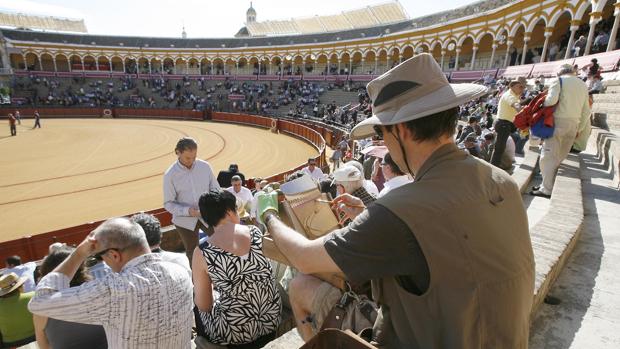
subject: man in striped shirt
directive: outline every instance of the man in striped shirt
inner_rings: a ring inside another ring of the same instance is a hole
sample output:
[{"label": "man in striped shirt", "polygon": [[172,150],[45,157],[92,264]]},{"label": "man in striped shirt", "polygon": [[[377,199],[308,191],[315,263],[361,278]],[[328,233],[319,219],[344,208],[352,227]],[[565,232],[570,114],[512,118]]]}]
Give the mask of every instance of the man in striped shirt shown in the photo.
[{"label": "man in striped shirt", "polygon": [[[32,313],[61,320],[90,324],[103,325],[110,349],[160,349],[178,348],[189,349],[191,345],[192,311],[193,303],[191,278],[185,269],[177,264],[163,261],[159,255],[151,253],[142,228],[137,224],[125,218],[113,218],[103,223],[88,236],[76,249],[73,253],[52,272],[42,278],[29,305],[29,309]],[[76,287],[70,287],[70,281],[80,266],[88,256],[93,254],[104,260],[114,272],[101,279],[96,279]]]}]

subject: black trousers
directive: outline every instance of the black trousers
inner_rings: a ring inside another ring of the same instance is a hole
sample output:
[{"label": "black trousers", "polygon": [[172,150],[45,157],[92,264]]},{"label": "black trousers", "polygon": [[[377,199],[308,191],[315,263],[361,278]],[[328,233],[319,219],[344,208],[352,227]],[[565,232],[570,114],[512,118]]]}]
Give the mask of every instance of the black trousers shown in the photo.
[{"label": "black trousers", "polygon": [[10,128],[11,136],[15,136],[17,134],[16,129],[16,125],[10,125]]},{"label": "black trousers", "polygon": [[494,150],[491,159],[491,164],[497,167],[500,167],[502,157],[505,150],[507,140],[510,135],[516,128],[512,122],[502,119],[498,119],[495,124],[496,139],[495,144]]}]

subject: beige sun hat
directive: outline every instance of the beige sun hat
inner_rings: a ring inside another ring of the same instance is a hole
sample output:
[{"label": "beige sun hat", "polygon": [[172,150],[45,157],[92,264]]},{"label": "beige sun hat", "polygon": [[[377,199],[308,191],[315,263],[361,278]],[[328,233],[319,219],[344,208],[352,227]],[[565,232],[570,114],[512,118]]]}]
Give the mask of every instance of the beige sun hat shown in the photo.
[{"label": "beige sun hat", "polygon": [[351,132],[351,138],[356,139],[368,138],[374,134],[373,125],[393,125],[417,119],[452,108],[484,95],[488,91],[485,86],[474,84],[450,84],[435,59],[429,53],[422,53],[407,60],[380,76],[371,81],[367,86],[368,93],[372,101],[373,116],[356,125]]},{"label": "beige sun hat", "polygon": [[7,274],[0,276],[0,296],[3,296],[12,292],[21,286],[27,279],[26,277],[20,277],[15,273],[12,272]]}]

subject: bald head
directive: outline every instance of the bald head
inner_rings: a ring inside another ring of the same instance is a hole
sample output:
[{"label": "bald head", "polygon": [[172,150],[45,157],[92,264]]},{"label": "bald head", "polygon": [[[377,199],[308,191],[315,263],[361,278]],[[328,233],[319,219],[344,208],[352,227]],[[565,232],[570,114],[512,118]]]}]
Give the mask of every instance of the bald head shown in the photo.
[{"label": "bald head", "polygon": [[140,251],[143,250],[150,251],[143,229],[139,224],[132,222],[126,218],[112,218],[107,220],[94,230],[94,237],[97,241],[100,250],[111,248],[126,250]]}]

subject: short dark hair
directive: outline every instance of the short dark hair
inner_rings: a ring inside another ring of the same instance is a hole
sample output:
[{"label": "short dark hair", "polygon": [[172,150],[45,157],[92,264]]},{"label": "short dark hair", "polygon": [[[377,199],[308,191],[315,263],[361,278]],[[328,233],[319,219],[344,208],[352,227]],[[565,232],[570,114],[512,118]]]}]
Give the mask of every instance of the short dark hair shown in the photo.
[{"label": "short dark hair", "polygon": [[10,265],[11,266],[17,266],[22,264],[21,259],[21,257],[17,255],[16,255],[6,258],[6,264]]},{"label": "short dark hair", "polygon": [[[51,272],[66,259],[68,258],[75,249],[75,248],[65,245],[55,249],[46,256],[43,261],[40,268],[41,278]],[[79,286],[85,282],[91,280],[91,277],[88,273],[84,263],[82,263],[73,277],[70,282],[71,287]]]},{"label": "short dark hair", "polygon": [[[441,136],[453,136],[457,125],[459,108],[457,107],[446,110],[417,119],[409,121],[404,123],[405,127],[411,131],[413,140],[419,142],[437,139]],[[383,127],[390,133],[393,125],[387,125]]]},{"label": "short dark hair", "polygon": [[189,137],[182,137],[177,143],[175,148],[175,152],[177,152],[181,153],[186,150],[192,150],[197,149],[197,143],[193,138]]},{"label": "short dark hair", "polygon": [[238,171],[238,165],[234,163],[233,163],[229,165],[229,170],[231,171],[235,170],[233,171]]},{"label": "short dark hair", "polygon": [[495,137],[494,133],[488,133],[484,135],[484,139],[486,140],[490,140],[491,141],[495,139]]},{"label": "short dark hair", "polygon": [[161,244],[161,225],[159,220],[153,215],[146,213],[142,212],[134,215],[130,219],[131,221],[141,226],[144,231],[147,241],[149,246],[155,246]]},{"label": "short dark hair", "polygon": [[390,154],[388,153],[384,156],[383,162],[384,162],[386,166],[388,166],[393,173],[398,176],[404,175],[404,174],[398,166],[393,160]]},{"label": "short dark hair", "polygon": [[468,119],[468,123],[473,123],[478,121],[477,117],[473,116],[470,116]]},{"label": "short dark hair", "polygon": [[311,162],[315,162],[316,164],[316,159],[314,158],[308,158],[307,164],[308,163],[309,164]]},{"label": "short dark hair", "polygon": [[202,194],[199,200],[199,207],[201,215],[208,225],[212,227],[217,225],[226,215],[230,211],[236,212],[236,198],[231,192],[220,190],[212,190],[212,191]]}]

